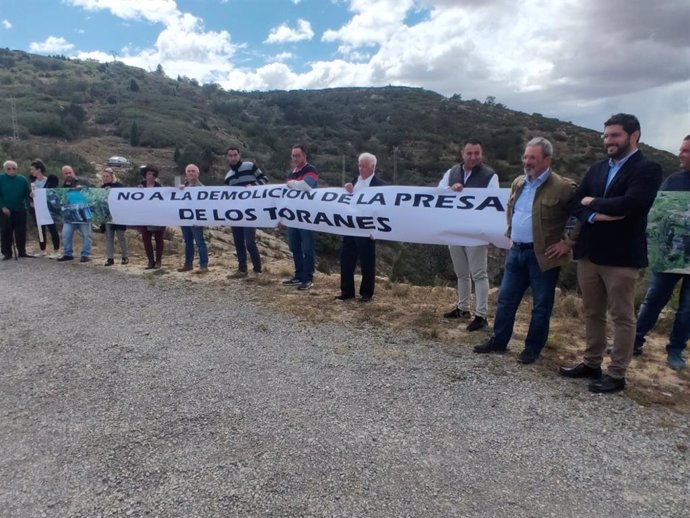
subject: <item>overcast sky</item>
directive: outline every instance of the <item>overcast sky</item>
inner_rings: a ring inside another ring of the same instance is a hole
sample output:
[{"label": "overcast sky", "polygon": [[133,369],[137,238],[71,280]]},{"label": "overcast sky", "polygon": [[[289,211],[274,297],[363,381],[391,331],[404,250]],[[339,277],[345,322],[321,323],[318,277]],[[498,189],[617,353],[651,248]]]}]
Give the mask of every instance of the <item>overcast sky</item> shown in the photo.
[{"label": "overcast sky", "polygon": [[305,89],[345,86],[409,85],[423,87],[448,96],[458,92],[465,99],[493,97],[511,109],[540,113],[598,130],[611,113],[630,112],[641,118],[643,142],[676,153],[683,137],[690,133],[690,0],[176,0],[0,0],[0,46],[32,52],[111,61],[115,54],[120,61],[152,71],[160,63],[171,78],[180,75],[238,90]]}]

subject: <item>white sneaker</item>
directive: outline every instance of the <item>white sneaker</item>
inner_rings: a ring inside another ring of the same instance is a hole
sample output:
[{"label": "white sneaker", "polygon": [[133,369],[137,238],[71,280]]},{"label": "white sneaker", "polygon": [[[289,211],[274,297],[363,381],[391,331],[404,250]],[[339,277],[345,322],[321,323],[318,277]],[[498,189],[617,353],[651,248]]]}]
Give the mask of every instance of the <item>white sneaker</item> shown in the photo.
[{"label": "white sneaker", "polygon": [[45,251],[41,250],[34,254],[35,257],[45,257],[47,255]]},{"label": "white sneaker", "polygon": [[61,254],[57,252],[54,253],[49,255],[48,258],[51,259],[57,259],[61,257]]}]

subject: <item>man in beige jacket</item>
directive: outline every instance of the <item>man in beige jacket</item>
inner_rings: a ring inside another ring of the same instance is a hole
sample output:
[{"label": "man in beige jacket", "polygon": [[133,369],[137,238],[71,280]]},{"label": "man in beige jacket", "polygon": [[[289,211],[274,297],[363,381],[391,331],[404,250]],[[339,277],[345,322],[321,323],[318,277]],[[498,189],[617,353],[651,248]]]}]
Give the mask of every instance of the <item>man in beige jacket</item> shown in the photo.
[{"label": "man in beige jacket", "polygon": [[574,241],[566,232],[568,217],[567,204],[576,185],[571,181],[563,178],[550,170],[553,147],[549,141],[539,136],[528,142],[523,156],[524,174],[513,181],[507,209],[507,235],[513,243],[507,254],[498,302],[494,328],[492,336],[473,350],[478,353],[504,353],[513,331],[516,312],[527,288],[531,287],[533,302],[532,313],[524,350],[518,356],[518,363],[529,364],[537,360],[548,338],[549,326],[560,268],[571,260],[571,251]]}]

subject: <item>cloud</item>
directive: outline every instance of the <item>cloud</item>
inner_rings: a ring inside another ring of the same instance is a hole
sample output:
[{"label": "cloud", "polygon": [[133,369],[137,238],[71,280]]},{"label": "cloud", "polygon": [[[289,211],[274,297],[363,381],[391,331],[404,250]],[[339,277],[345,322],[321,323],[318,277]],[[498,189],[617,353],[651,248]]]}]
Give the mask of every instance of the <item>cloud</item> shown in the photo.
[{"label": "cloud", "polygon": [[68,52],[74,49],[74,45],[68,42],[62,37],[49,36],[47,39],[42,42],[30,42],[29,48],[31,52],[40,53],[61,53]]},{"label": "cloud", "polygon": [[138,0],[65,0],[66,3],[77,7],[81,7],[89,11],[109,10],[113,15],[126,20],[138,20],[142,19],[156,23],[168,23],[175,20],[180,14],[175,1],[173,0],[148,0],[144,1]]},{"label": "cloud", "polygon": [[266,62],[276,62],[280,63],[291,60],[294,56],[291,52],[282,52],[278,54],[267,58]]},{"label": "cloud", "polygon": [[5,19],[3,19],[1,23],[3,28],[8,30],[12,28],[12,24],[9,20]]},{"label": "cloud", "polygon": [[314,35],[310,22],[302,19],[298,19],[296,30],[291,28],[286,24],[283,24],[278,27],[272,29],[264,43],[276,43],[295,42],[312,39]]}]

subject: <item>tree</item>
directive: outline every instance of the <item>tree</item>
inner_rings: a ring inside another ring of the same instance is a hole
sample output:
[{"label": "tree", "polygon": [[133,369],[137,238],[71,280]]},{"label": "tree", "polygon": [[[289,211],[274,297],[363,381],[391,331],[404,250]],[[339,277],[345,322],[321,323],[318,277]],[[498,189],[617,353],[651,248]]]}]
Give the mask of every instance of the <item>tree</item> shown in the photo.
[{"label": "tree", "polygon": [[164,76],[165,74],[164,70],[161,64],[158,64],[155,71],[155,74],[160,76]]},{"label": "tree", "polygon": [[495,106],[496,102],[496,97],[494,96],[487,96],[485,102],[483,103],[487,106]]},{"label": "tree", "polygon": [[131,126],[130,129],[130,143],[133,147],[137,147],[139,145],[140,141],[140,131],[137,124],[136,125],[136,121],[133,121]]},{"label": "tree", "polygon": [[130,80],[129,87],[132,92],[137,92],[141,89],[140,88],[137,82],[134,78],[131,78]]}]

